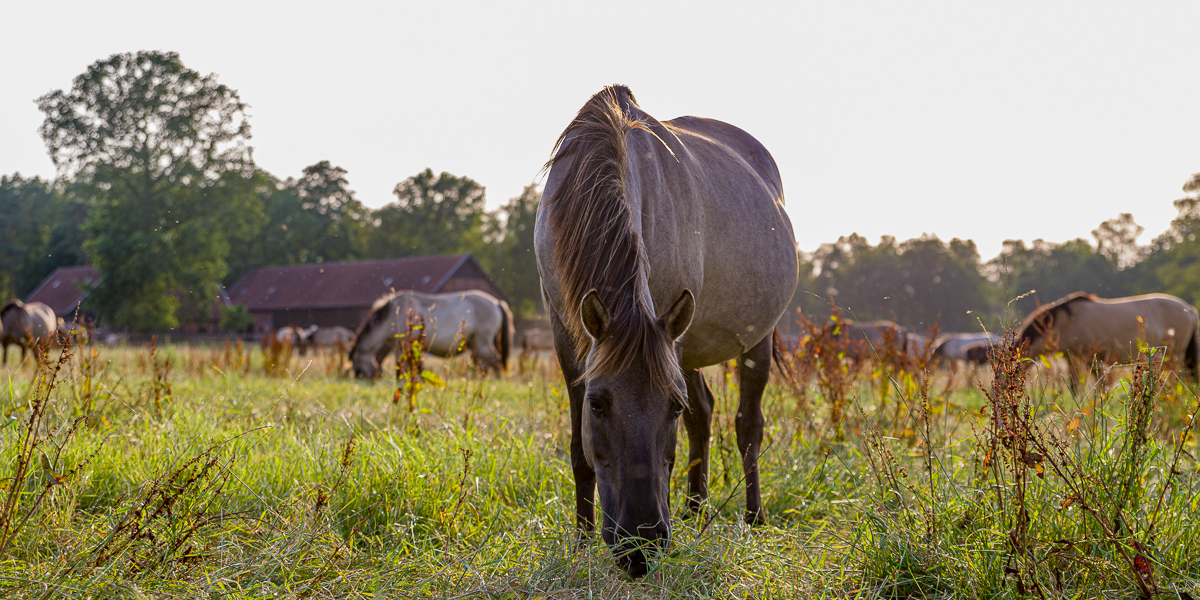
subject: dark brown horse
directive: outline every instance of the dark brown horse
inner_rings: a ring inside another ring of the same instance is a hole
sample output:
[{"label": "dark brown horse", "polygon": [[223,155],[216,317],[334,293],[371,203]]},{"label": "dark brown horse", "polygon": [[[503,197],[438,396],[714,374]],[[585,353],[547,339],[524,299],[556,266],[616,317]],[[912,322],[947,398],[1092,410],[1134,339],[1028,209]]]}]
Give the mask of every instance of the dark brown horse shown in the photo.
[{"label": "dark brown horse", "polygon": [[603,535],[631,576],[643,576],[654,553],[670,536],[669,481],[674,462],[678,418],[683,418],[689,438],[688,475],[690,509],[699,511],[706,497],[713,396],[699,368],[737,358],[741,388],[735,428],[746,480],[747,522],[764,522],[757,461],[765,422],[760,403],[771,365],[771,333],[794,292],[799,271],[794,236],[784,209],[779,173],[768,151],[746,132],[718,121],[687,116],[661,123],[640,109],[627,87],[614,86],[592,96],[560,137],[537,216],[534,245],[557,352],[569,389],[572,425],[571,460],[575,478],[577,524],[587,531],[594,527],[594,498],[598,486]]}]

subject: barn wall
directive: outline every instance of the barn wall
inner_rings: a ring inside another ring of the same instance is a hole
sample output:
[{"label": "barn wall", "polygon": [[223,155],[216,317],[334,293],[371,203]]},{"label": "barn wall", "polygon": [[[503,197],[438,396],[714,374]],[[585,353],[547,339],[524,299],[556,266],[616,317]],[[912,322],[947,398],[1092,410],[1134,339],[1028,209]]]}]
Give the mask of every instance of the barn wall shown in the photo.
[{"label": "barn wall", "polygon": [[468,277],[454,277],[443,286],[440,291],[441,293],[472,290],[481,290],[497,297],[502,297],[496,288],[487,279]]},{"label": "barn wall", "polygon": [[321,327],[342,326],[355,331],[369,311],[369,308],[354,308],[330,309],[304,309],[282,310],[272,311],[272,328],[277,330],[282,327],[289,326],[307,327],[314,324]]}]

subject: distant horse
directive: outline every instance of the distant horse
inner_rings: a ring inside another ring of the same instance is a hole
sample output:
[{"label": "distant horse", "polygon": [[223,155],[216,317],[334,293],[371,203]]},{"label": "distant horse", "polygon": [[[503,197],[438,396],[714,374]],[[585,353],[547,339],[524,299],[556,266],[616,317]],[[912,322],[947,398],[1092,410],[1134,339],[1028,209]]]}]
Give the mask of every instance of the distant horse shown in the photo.
[{"label": "distant horse", "polygon": [[918,359],[926,357],[931,345],[931,341],[929,337],[915,332],[908,332],[905,337],[906,341],[905,348],[905,352],[909,358]]},{"label": "distant horse", "polygon": [[507,303],[481,291],[475,290],[431,295],[409,290],[384,296],[376,301],[371,314],[360,328],[351,346],[349,355],[356,377],[371,379],[379,374],[381,360],[399,344],[399,336],[405,331],[406,319],[409,312],[424,318],[424,351],[435,356],[449,358],[469,349],[476,362],[482,364],[485,374],[489,368],[499,374],[506,369],[512,338],[512,317]]},{"label": "distant horse", "polygon": [[631,577],[645,575],[648,561],[636,539],[650,540],[652,551],[670,541],[669,487],[679,418],[683,418],[689,437],[687,472],[691,511],[698,511],[706,497],[713,396],[699,368],[737,358],[741,395],[736,414],[737,441],[745,476],[748,523],[764,523],[758,466],[764,422],[761,400],[772,360],[771,334],[796,289],[798,263],[793,232],[784,208],[779,171],[767,150],[750,135],[724,122],[688,116],[661,123],[640,109],[627,87],[607,87],[588,101],[559,138],[535,225],[535,251],[559,361],[569,389],[572,430],[570,453],[575,480],[577,525],[586,530],[594,528],[594,497],[598,486],[603,518],[601,533]]},{"label": "distant horse", "polygon": [[908,347],[908,333],[905,328],[891,321],[883,320],[860,322],[849,319],[845,319],[837,330],[834,340],[844,343],[846,356],[858,361],[870,359],[886,359],[888,354],[906,354]]},{"label": "distant horse", "polygon": [[530,328],[523,331],[518,337],[518,344],[520,348],[520,355],[519,360],[523,362],[530,356],[536,357],[543,351],[554,351],[554,337],[552,332],[538,328]]},{"label": "distant horse", "polygon": [[7,352],[9,344],[19,344],[22,349],[22,361],[28,349],[36,349],[50,343],[57,330],[58,318],[50,307],[40,302],[23,303],[19,300],[12,300],[0,308],[0,323],[2,323],[2,334],[0,334],[0,342],[3,346],[3,364],[7,363]]},{"label": "distant horse", "polygon": [[318,327],[314,325],[309,331],[306,339],[307,345],[317,351],[322,348],[348,350],[353,342],[355,334],[350,329],[340,326]]},{"label": "distant horse", "polygon": [[69,343],[76,346],[81,345],[88,342],[89,334],[87,327],[83,324],[78,322],[69,322],[60,317],[57,320],[57,336],[55,336],[55,341],[65,344]]},{"label": "distant horse", "polygon": [[1138,356],[1140,342],[1152,347],[1165,347],[1170,354],[1182,358],[1187,369],[1196,375],[1200,354],[1200,328],[1196,309],[1178,297],[1164,294],[1153,294],[1111,299],[1103,299],[1079,291],[1039,308],[1027,316],[1017,332],[1015,342],[1027,357],[1061,350],[1077,357],[1094,356],[1106,364],[1135,360]]},{"label": "distant horse", "polygon": [[[1002,338],[998,335],[985,332],[977,332],[975,333],[947,333],[938,337],[934,344],[934,357],[945,363],[962,360],[978,364],[987,363],[986,352],[992,345],[1000,342]],[[975,352],[969,354],[968,352],[971,348],[975,348]],[[981,360],[980,348],[982,348],[983,357]]]},{"label": "distant horse", "polygon": [[286,326],[279,329],[275,332],[275,339],[278,344],[287,344],[293,348],[303,351],[306,345],[309,333],[309,330],[292,326]]}]

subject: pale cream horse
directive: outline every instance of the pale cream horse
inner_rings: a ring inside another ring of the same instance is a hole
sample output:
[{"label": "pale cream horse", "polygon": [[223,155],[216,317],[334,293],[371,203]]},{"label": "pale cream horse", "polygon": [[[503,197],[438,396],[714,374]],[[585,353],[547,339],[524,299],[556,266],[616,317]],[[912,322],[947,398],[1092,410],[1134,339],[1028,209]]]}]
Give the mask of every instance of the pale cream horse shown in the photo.
[{"label": "pale cream horse", "polygon": [[490,369],[499,374],[506,368],[512,337],[512,317],[507,303],[479,290],[438,294],[427,294],[407,290],[384,296],[376,301],[371,314],[360,328],[349,353],[355,375],[360,378],[373,378],[379,374],[381,361],[388,353],[397,348],[406,329],[406,321],[409,315],[423,320],[424,351],[435,356],[447,358],[469,350],[485,372]]},{"label": "pale cream horse", "polygon": [[339,353],[349,349],[354,339],[354,332],[346,327],[338,326],[319,327],[315,325],[308,330],[307,343],[315,352],[323,348],[335,350]]}]

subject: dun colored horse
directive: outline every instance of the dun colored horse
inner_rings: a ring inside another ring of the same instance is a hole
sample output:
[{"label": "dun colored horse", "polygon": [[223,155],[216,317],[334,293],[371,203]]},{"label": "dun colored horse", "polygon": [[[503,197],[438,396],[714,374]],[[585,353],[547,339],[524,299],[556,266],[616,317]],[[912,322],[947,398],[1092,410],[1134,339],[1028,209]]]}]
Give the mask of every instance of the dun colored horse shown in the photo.
[{"label": "dun colored horse", "polygon": [[1077,292],[1037,309],[1028,316],[1017,331],[1016,343],[1027,357],[1054,351],[1062,351],[1078,357],[1093,356],[1107,364],[1137,359],[1140,344],[1166,349],[1171,355],[1182,358],[1187,369],[1196,375],[1200,344],[1200,331],[1196,309],[1178,297],[1164,294],[1153,294],[1111,299],[1102,299],[1090,294]]},{"label": "dun colored horse", "polygon": [[381,361],[389,352],[398,347],[399,337],[406,331],[406,321],[410,314],[423,320],[424,351],[432,355],[447,358],[468,350],[485,371],[492,369],[498,374],[506,368],[512,337],[512,317],[507,303],[481,291],[475,290],[431,295],[408,290],[387,295],[377,300],[371,314],[360,328],[348,354],[357,378],[373,378],[379,374]]},{"label": "dun colored horse", "polygon": [[307,338],[307,343],[315,352],[323,348],[330,348],[335,349],[339,352],[349,349],[355,335],[350,329],[340,326],[318,327],[314,325],[309,331]]},{"label": "dun colored horse", "polygon": [[838,329],[834,339],[845,343],[847,357],[859,361],[870,359],[887,359],[888,355],[908,354],[908,333],[905,328],[891,321],[883,320],[860,322],[846,318]]},{"label": "dun colored horse", "polygon": [[543,351],[554,351],[554,337],[551,331],[538,328],[530,328],[521,332],[518,338],[518,345],[520,349],[519,363],[523,365],[531,356],[536,358]]},{"label": "dun colored horse", "polygon": [[934,344],[934,356],[945,363],[956,361],[966,361],[978,364],[987,361],[986,352],[992,345],[1001,341],[1001,336],[985,332],[947,333],[938,337]]},{"label": "dun colored horse", "polygon": [[3,345],[3,363],[7,363],[7,351],[10,344],[20,345],[22,349],[22,360],[24,360],[27,350],[47,346],[51,341],[57,330],[58,318],[50,307],[40,302],[23,303],[19,300],[11,300],[0,309],[0,345]]},{"label": "dun colored horse", "polygon": [[792,227],[784,211],[781,179],[770,153],[749,134],[723,122],[691,116],[660,122],[642,110],[627,87],[607,87],[588,101],[559,138],[537,216],[534,246],[559,360],[568,386],[572,429],[570,456],[575,479],[577,524],[584,530],[593,529],[596,489],[603,518],[601,533],[631,577],[645,575],[650,558],[670,540],[669,481],[674,462],[678,419],[683,419],[689,439],[687,470],[690,510],[699,512],[708,494],[709,445],[714,397],[699,368],[737,358],[740,387],[735,429],[746,482],[746,520],[753,524],[765,522],[757,467],[764,424],[761,400],[771,365],[771,334],[796,288],[798,264]]}]

